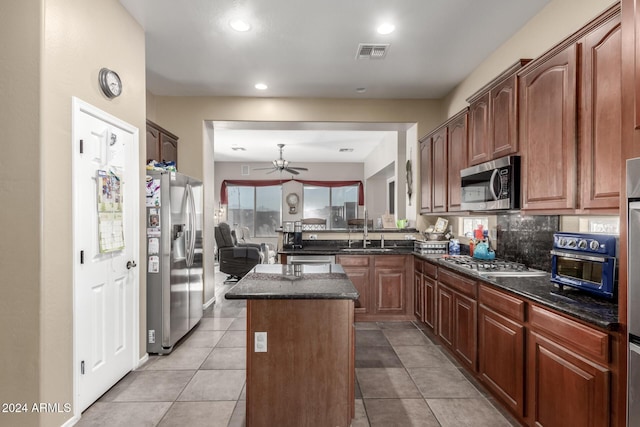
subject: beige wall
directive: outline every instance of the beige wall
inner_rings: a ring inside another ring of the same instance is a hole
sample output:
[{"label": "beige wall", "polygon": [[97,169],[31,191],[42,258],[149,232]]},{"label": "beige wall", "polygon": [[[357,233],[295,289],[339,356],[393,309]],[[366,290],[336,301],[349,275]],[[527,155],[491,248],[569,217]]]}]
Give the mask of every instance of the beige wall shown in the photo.
[{"label": "beige wall", "polygon": [[534,59],[577,30],[616,2],[609,0],[552,0],[541,12],[534,17],[511,38],[501,46],[492,54],[446,97],[443,102],[443,112],[445,117],[451,117],[468,105],[466,99],[521,58],[529,58]]},{"label": "beige wall", "polygon": [[[0,8],[0,34],[2,38],[3,104],[0,118],[3,131],[3,155],[0,161],[3,235],[2,244],[2,273],[4,286],[0,309],[3,348],[0,371],[0,392],[2,402],[24,402],[71,403],[73,399],[72,349],[73,345],[72,289],[71,98],[75,96],[139,128],[144,136],[145,110],[144,32],[116,0],[89,2],[82,0],[1,1]],[[38,416],[0,414],[0,425],[60,426],[74,414],[50,413]],[[109,102],[100,92],[97,81],[98,70],[105,66],[116,69],[124,83],[123,96]],[[146,349],[141,341],[138,346],[140,355]],[[144,144],[139,158],[144,159]],[[144,274],[140,288],[144,291]]]},{"label": "beige wall", "polygon": [[[2,294],[0,301],[0,341],[3,345],[0,351],[0,402],[38,402],[40,383],[40,287],[41,265],[40,234],[41,213],[40,208],[40,163],[41,159],[39,102],[40,98],[40,49],[42,37],[42,6],[40,1],[1,1],[0,6],[0,62],[0,91],[2,98],[0,105],[0,129],[2,129],[0,165],[0,224],[4,225],[0,244],[0,278]],[[0,414],[0,425],[38,425],[38,414]]]}]

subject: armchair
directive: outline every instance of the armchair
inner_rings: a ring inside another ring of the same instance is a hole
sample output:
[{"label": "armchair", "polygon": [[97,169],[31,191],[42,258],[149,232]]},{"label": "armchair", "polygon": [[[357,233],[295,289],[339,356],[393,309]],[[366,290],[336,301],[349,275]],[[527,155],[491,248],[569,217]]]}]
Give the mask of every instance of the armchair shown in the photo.
[{"label": "armchair", "polygon": [[268,243],[256,243],[251,241],[250,232],[249,228],[245,226],[236,228],[236,236],[238,241],[238,245],[242,246],[249,245],[254,245],[259,247],[263,255],[263,263],[270,264],[274,264],[276,257],[276,252],[272,245]]},{"label": "armchair", "polygon": [[218,246],[218,258],[220,266],[220,271],[229,275],[228,280],[241,278],[245,275],[256,265],[262,262],[262,254],[260,245],[254,244],[250,244],[238,245],[234,232],[232,232],[228,224],[223,222],[214,228],[214,232],[217,248]]}]

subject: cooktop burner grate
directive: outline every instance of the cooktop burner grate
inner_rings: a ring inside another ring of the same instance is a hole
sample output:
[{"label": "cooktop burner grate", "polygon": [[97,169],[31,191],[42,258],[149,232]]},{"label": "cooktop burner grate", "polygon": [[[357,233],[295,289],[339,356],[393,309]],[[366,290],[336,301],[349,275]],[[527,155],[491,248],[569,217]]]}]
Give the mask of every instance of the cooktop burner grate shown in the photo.
[{"label": "cooktop burner grate", "polygon": [[497,259],[493,260],[480,260],[467,255],[455,255],[443,258],[445,261],[453,263],[459,266],[464,267],[480,272],[490,272],[494,271],[499,272],[522,272],[530,270],[524,264],[520,263]]}]

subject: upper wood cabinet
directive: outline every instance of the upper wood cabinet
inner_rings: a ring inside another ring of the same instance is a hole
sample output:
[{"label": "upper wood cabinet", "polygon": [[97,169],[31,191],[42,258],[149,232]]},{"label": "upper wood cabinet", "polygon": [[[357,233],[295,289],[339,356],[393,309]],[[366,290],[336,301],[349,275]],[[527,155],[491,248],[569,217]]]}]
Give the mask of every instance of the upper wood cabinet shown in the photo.
[{"label": "upper wood cabinet", "polygon": [[467,134],[468,128],[467,124],[468,116],[467,110],[453,117],[447,126],[448,130],[448,176],[447,183],[448,193],[447,197],[448,205],[448,211],[459,211],[461,203],[461,178],[460,171],[467,167],[467,147],[468,141]]},{"label": "upper wood cabinet", "polygon": [[447,200],[448,188],[447,184],[448,174],[448,170],[447,165],[448,161],[447,150],[448,146],[447,141],[448,130],[446,126],[443,126],[434,133],[431,139],[432,151],[432,212],[447,212]]},{"label": "upper wood cabinet", "polygon": [[520,74],[519,87],[519,110],[522,180],[522,209],[556,210],[575,209],[576,177],[576,169],[577,67],[577,45],[571,44],[563,49],[535,61]]},{"label": "upper wood cabinet", "polygon": [[499,76],[467,100],[470,104],[469,111],[469,132],[468,165],[474,165],[488,161],[518,152],[517,136],[518,126],[517,107],[518,103],[517,92],[517,79],[516,72],[531,60],[523,59],[513,65]]},{"label": "upper wood cabinet", "polygon": [[616,212],[619,208],[622,113],[620,6],[615,5],[564,42],[527,66],[519,74],[519,140],[522,156],[522,209],[527,210],[552,210],[558,213],[584,211]]},{"label": "upper wood cabinet", "polygon": [[432,211],[432,152],[431,137],[429,136],[420,141],[420,170],[421,176],[420,180],[421,188],[420,195],[421,193],[421,206],[420,213],[428,213]]},{"label": "upper wood cabinet", "polygon": [[421,213],[456,211],[460,209],[461,197],[461,189],[460,170],[467,167],[468,129],[468,111],[466,108],[452,117],[445,123],[428,135],[421,139],[420,145],[421,153],[421,194],[422,198],[421,207]]},{"label": "upper wood cabinet", "polygon": [[617,15],[585,36],[582,51],[582,91],[580,111],[581,131],[579,144],[581,189],[580,208],[585,210],[596,209],[618,209],[621,184],[620,170],[622,139],[622,84],[621,80],[622,60],[621,29],[620,16]]},{"label": "upper wood cabinet", "polygon": [[147,164],[150,160],[161,161],[174,161],[177,169],[178,151],[177,147],[179,138],[175,135],[151,121],[147,119],[146,124],[146,144],[147,156],[146,154]]}]

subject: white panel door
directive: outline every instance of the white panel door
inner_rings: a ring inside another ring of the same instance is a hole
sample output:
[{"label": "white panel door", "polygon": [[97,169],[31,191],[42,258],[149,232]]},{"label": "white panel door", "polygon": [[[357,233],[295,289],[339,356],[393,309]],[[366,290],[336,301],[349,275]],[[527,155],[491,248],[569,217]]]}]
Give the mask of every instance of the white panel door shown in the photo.
[{"label": "white panel door", "polygon": [[73,132],[74,270],[74,340],[75,409],[77,414],[89,406],[120,379],[136,366],[138,322],[137,292],[139,276],[137,263],[139,227],[138,130],[74,98]]}]

